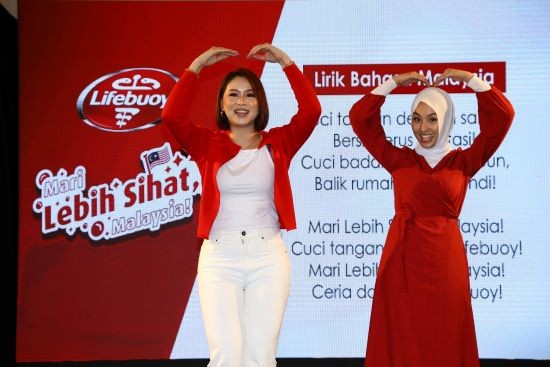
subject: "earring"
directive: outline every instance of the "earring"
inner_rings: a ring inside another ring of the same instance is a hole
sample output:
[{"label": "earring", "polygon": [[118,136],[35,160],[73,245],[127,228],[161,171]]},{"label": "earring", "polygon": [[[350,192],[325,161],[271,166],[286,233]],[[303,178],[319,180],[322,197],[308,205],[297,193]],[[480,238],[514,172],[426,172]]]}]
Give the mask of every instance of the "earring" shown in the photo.
[{"label": "earring", "polygon": [[222,119],[226,119],[227,118],[224,110],[223,109],[220,113],[220,114],[222,118]]}]

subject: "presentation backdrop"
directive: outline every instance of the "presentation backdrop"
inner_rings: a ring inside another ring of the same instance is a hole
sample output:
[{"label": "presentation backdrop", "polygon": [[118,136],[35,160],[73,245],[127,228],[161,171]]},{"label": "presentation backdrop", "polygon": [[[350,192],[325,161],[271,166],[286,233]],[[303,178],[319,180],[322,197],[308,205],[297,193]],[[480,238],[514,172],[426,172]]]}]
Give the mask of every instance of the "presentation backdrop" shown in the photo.
[{"label": "presentation backdrop", "polygon": [[[516,118],[504,143],[472,181],[459,221],[469,262],[472,301],[481,358],[550,359],[550,245],[550,224],[547,214],[550,204],[550,125],[547,108],[550,91],[550,9],[544,1],[465,1],[454,3],[435,1],[205,1],[20,1],[20,146],[19,277],[17,335],[17,361],[52,361],[208,358],[195,280],[200,241],[195,235],[201,187],[197,166],[175,142],[159,119],[165,100],[179,76],[198,54],[214,45],[237,49],[241,55],[202,70],[191,115],[196,122],[213,128],[217,87],[225,74],[239,66],[248,67],[262,77],[270,108],[269,128],[287,123],[297,108],[292,92],[280,66],[244,58],[253,45],[269,41],[287,52],[308,77],[318,94],[324,110],[315,131],[294,159],[290,171],[299,229],[283,233],[292,265],[292,287],[280,337],[279,357],[364,357],[376,272],[393,211],[392,178],[362,146],[349,125],[348,111],[359,98],[396,73],[415,70],[432,80],[448,66],[469,70],[504,92],[516,109]],[[410,106],[419,86],[397,88],[382,107],[382,119],[388,139],[398,146],[415,146],[410,126]],[[476,97],[464,84],[448,82],[443,87],[452,94],[457,113],[451,140],[453,147],[468,147],[479,132]]]}]

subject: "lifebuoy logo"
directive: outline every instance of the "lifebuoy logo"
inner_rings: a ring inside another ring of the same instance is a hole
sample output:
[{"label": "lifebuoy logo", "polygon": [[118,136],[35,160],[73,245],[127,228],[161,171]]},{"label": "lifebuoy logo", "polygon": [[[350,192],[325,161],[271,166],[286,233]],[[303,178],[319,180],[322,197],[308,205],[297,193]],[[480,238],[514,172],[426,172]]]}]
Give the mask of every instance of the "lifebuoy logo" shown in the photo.
[{"label": "lifebuoy logo", "polygon": [[161,111],[165,104],[170,91],[178,79],[175,75],[160,69],[150,68],[133,68],[122,70],[100,77],[88,85],[81,93],[77,101],[77,110],[79,115],[84,122],[92,127],[111,132],[129,132],[149,128],[159,123]]}]

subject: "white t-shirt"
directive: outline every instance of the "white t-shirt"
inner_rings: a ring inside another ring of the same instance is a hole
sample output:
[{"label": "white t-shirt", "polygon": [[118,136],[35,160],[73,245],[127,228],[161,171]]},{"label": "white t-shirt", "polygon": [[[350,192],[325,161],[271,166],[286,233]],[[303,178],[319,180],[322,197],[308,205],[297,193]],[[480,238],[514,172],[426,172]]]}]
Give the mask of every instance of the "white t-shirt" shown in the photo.
[{"label": "white t-shirt", "polygon": [[260,149],[240,150],[237,155],[222,166],[217,173],[217,182],[220,195],[220,204],[218,213],[212,227],[211,233],[225,230],[229,231],[258,228],[279,228],[279,222],[274,201],[274,164],[268,148],[265,146]]}]

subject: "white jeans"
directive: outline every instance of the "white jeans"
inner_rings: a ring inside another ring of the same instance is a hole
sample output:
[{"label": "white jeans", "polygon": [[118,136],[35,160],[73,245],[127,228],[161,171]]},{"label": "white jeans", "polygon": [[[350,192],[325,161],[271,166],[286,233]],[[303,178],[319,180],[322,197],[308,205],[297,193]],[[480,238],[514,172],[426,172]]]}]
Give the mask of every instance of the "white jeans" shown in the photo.
[{"label": "white jeans", "polygon": [[285,244],[278,229],[229,231],[211,235],[209,240],[204,241],[201,248],[198,266],[198,280],[200,301],[210,355],[209,367],[269,367],[276,366],[276,356],[280,329],[290,289],[290,264]]}]

